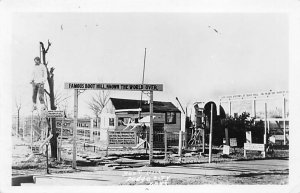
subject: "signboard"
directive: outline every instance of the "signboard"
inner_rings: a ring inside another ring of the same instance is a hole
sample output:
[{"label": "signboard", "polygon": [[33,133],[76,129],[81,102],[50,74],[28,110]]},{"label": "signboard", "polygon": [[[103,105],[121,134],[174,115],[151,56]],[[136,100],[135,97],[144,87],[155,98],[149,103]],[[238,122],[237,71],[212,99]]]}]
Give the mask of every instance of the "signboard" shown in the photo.
[{"label": "signboard", "polygon": [[98,90],[114,90],[141,91],[163,91],[163,85],[161,84],[128,84],[108,83],[71,83],[67,82],[64,86],[65,89],[79,89]]},{"label": "signboard", "polygon": [[125,131],[109,131],[108,134],[108,140],[109,146],[118,147],[131,147],[136,145],[136,134],[135,132]]},{"label": "signboard", "polygon": [[275,144],[280,144],[281,145],[284,140],[284,135],[273,135],[269,138],[270,142],[271,142]]},{"label": "signboard", "polygon": [[230,153],[230,146],[226,145],[223,145],[223,154],[229,155]]},{"label": "signboard", "polygon": [[32,148],[32,153],[35,154],[40,154],[40,149],[38,145],[33,145]]},{"label": "signboard", "polygon": [[47,117],[50,118],[55,118],[64,117],[64,111],[49,110],[47,112]]},{"label": "signboard", "polygon": [[246,131],[246,143],[252,143],[252,135],[251,131]]},{"label": "signboard", "polygon": [[221,97],[220,100],[229,100],[240,99],[253,98],[257,98],[261,97],[262,98],[272,96],[281,96],[288,95],[288,91],[272,91],[268,92],[254,93],[243,94],[231,95]]},{"label": "signboard", "polygon": [[237,145],[237,139],[235,138],[230,138],[230,146],[232,147],[236,147]]},{"label": "signboard", "polygon": [[247,143],[244,143],[244,150],[248,150],[261,151],[265,151],[265,145],[263,144]]}]

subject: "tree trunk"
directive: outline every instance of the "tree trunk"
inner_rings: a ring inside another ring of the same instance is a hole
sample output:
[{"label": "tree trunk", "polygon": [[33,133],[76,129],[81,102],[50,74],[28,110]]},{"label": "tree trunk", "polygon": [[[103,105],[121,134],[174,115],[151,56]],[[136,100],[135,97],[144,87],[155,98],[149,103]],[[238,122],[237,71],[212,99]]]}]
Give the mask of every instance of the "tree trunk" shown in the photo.
[{"label": "tree trunk", "polygon": [[[40,43],[42,50],[43,62],[47,69],[47,79],[49,87],[49,95],[48,93],[50,100],[50,109],[52,110],[56,110],[55,102],[54,87],[54,73],[53,75],[54,68],[51,68],[49,72],[49,70],[46,61],[46,55],[50,46],[51,46],[51,44],[48,40],[48,46],[46,50],[44,46],[44,45],[41,41]],[[51,149],[51,157],[57,159],[57,137],[56,120],[57,119],[53,118],[52,119],[51,125],[52,125],[51,132],[53,136],[50,141]],[[50,123],[49,121],[48,123]]]}]

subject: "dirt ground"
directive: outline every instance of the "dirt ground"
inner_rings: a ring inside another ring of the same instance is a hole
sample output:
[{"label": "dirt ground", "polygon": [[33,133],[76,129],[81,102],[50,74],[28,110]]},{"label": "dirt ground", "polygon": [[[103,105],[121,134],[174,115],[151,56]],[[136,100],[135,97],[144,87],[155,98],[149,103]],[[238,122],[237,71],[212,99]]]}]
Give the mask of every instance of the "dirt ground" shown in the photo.
[{"label": "dirt ground", "polygon": [[[287,184],[289,171],[285,170],[283,171],[275,171],[267,173],[255,174],[255,173],[242,176],[218,176],[210,175],[212,176],[201,175],[191,178],[180,178],[172,179],[167,185],[182,185],[187,184],[191,185],[204,184]],[[16,140],[13,146],[13,152],[12,175],[42,175],[46,174],[46,159],[45,155],[35,155],[30,157],[31,153],[30,148],[27,144],[20,140]],[[149,158],[144,149],[136,150],[128,149],[108,150],[108,156],[106,150],[95,149],[92,147],[85,147],[81,144],[78,148],[78,161],[86,161],[86,157],[101,159],[107,157],[105,156],[120,158],[128,158],[134,160],[148,160]],[[196,163],[208,163],[208,158],[207,153],[200,155],[200,151],[184,151],[182,157],[180,158],[173,153],[175,151],[168,151],[168,155],[167,159],[164,159],[164,152],[154,151],[155,155],[154,166],[159,166],[176,165]],[[51,174],[62,173],[80,172],[80,169],[74,171],[71,166],[72,154],[69,147],[62,153],[63,161],[59,162],[49,158],[49,170]],[[228,162],[236,160],[246,160],[244,157],[242,148],[235,148],[230,155],[222,155],[222,148],[214,147],[213,152],[213,162]],[[266,159],[288,159],[289,151],[285,149],[275,149],[273,154],[267,154]],[[263,159],[261,153],[253,151],[254,152],[247,153],[247,160],[257,159]],[[115,160],[111,160],[108,162],[114,164]],[[133,185],[136,183],[130,183],[126,185]]]},{"label": "dirt ground", "polygon": [[273,172],[262,174],[251,174],[251,173],[244,176],[240,175],[236,176],[207,176],[209,175],[203,176],[204,175],[193,178],[181,179],[171,179],[171,181],[167,184],[170,185],[193,185],[210,184],[231,185],[238,184],[243,185],[241,184],[254,185],[260,185],[264,184],[273,185],[284,185],[288,184],[288,178],[289,172],[290,171],[286,170],[285,171],[281,171]]}]

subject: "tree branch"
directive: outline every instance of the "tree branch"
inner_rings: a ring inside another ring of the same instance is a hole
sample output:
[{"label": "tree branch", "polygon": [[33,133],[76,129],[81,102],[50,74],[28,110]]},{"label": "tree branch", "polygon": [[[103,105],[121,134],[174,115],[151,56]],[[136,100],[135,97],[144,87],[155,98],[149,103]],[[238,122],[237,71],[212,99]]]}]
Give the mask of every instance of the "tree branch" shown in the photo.
[{"label": "tree branch", "polygon": [[50,97],[50,93],[45,89],[44,90],[47,95],[48,93],[49,98]]},{"label": "tree branch", "polygon": [[45,53],[47,53],[51,45],[51,43],[48,39],[48,45],[46,51],[45,49]]}]

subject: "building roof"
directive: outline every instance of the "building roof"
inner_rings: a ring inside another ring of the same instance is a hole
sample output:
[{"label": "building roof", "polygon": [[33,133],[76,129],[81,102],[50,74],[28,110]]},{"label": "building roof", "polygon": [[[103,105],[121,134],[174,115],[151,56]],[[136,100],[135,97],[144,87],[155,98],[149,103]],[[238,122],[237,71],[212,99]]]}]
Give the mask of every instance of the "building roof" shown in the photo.
[{"label": "building roof", "polygon": [[[136,109],[140,108],[140,100],[127,99],[111,98],[110,99],[111,101],[116,110],[127,109]],[[180,112],[180,111],[173,103],[169,102],[153,101],[153,111],[154,113],[165,112]],[[149,112],[149,105],[148,101],[142,100],[142,108],[141,106],[142,112]]]}]

